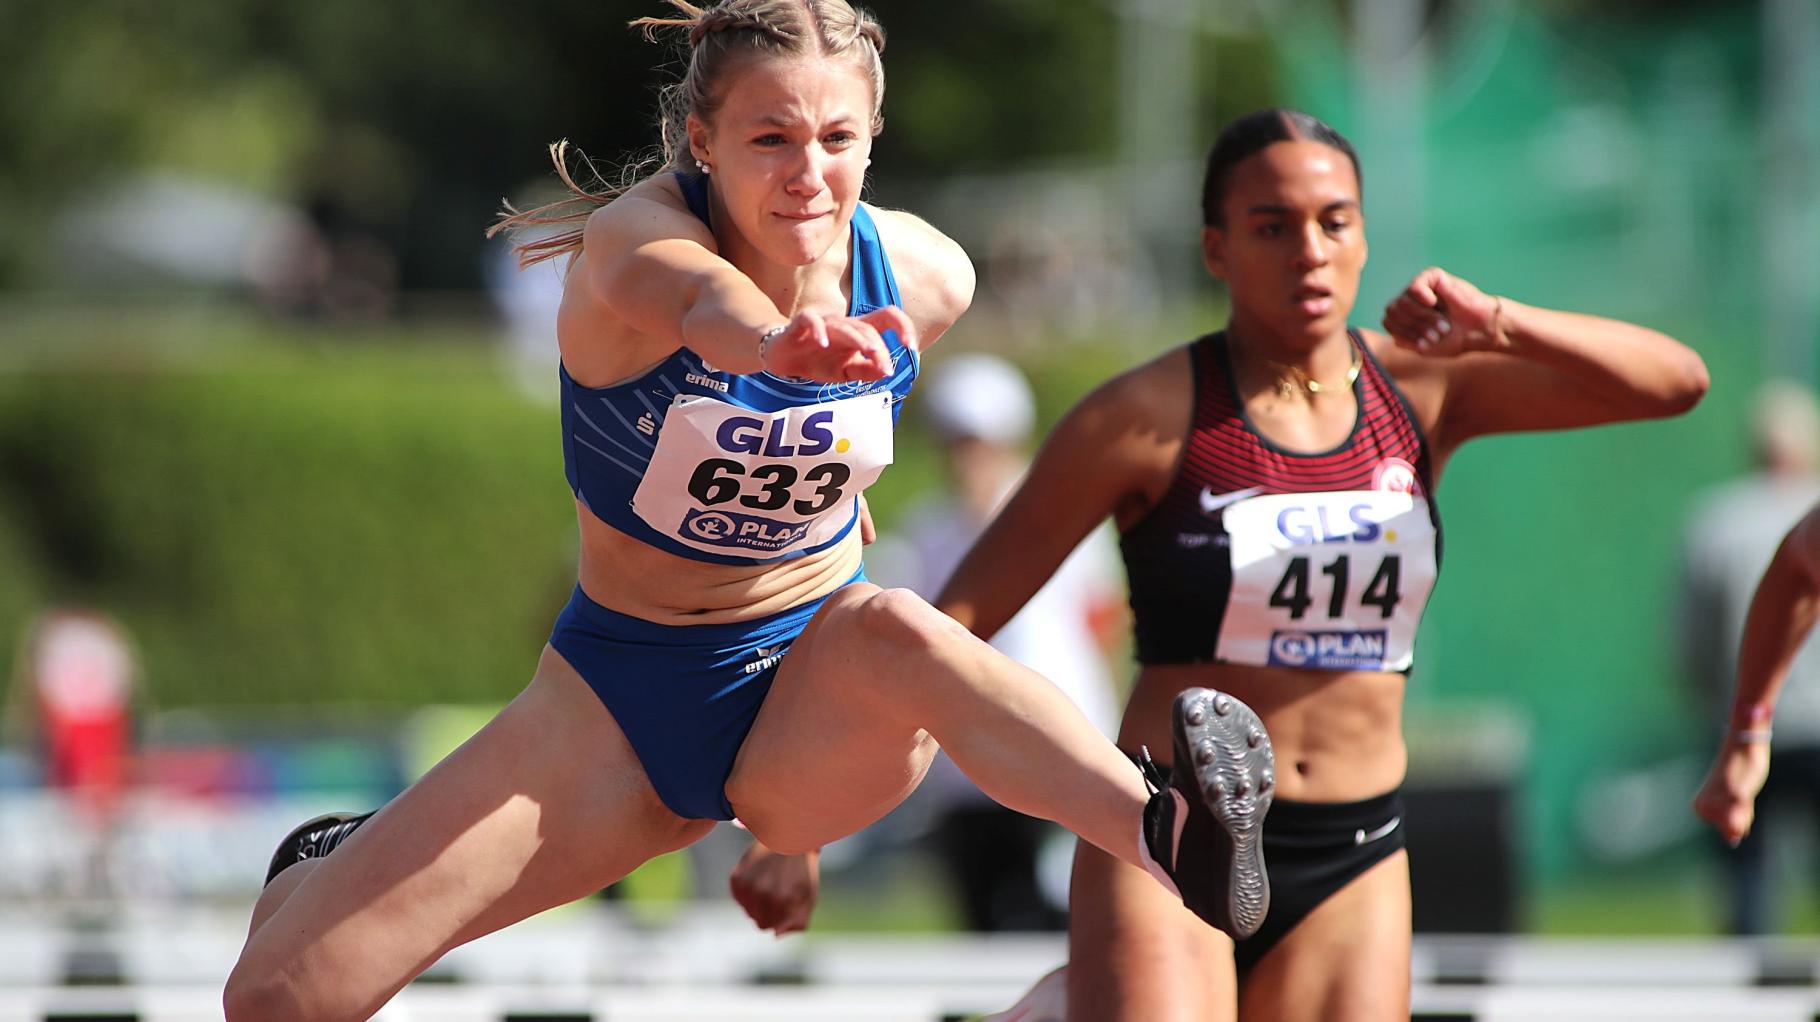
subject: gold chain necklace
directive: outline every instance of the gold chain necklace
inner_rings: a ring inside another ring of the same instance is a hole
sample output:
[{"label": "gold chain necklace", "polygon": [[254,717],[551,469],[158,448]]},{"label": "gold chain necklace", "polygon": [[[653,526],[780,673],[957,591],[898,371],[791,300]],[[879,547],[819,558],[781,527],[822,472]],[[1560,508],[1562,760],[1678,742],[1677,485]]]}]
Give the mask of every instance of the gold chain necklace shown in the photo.
[{"label": "gold chain necklace", "polygon": [[[1276,389],[1280,397],[1285,398],[1292,396],[1298,383],[1310,395],[1322,393],[1326,389],[1324,385],[1297,366],[1259,357],[1258,359],[1277,373]],[[1361,372],[1362,358],[1357,345],[1349,345],[1352,350],[1351,362],[1345,377],[1345,387],[1350,388]]]}]

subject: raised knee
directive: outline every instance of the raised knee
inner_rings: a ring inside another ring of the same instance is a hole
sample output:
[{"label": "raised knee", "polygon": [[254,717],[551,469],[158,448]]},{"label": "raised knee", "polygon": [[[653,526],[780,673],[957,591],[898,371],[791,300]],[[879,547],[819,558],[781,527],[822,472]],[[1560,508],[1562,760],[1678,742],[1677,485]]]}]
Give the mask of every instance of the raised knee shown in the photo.
[{"label": "raised knee", "polygon": [[901,589],[882,589],[868,597],[858,610],[860,629],[868,641],[924,650],[965,635],[960,626],[935,609],[911,590]]},{"label": "raised knee", "polygon": [[302,1018],[295,1000],[277,978],[275,971],[254,967],[243,957],[232,970],[223,991],[223,1005],[226,1022],[278,1022],[282,1020]]}]

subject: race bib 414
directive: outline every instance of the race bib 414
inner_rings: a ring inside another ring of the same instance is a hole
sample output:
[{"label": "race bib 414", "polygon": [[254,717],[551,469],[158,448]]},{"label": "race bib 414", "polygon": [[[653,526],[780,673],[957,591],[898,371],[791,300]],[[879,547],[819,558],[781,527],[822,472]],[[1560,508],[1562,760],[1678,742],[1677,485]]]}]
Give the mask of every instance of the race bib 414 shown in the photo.
[{"label": "race bib 414", "polygon": [[1244,664],[1338,670],[1405,671],[1412,661],[1417,626],[1436,577],[1435,530],[1427,499],[1416,494],[1382,491],[1345,491],[1260,496],[1242,500],[1225,509],[1223,523],[1230,540],[1231,590],[1217,646],[1219,659]]}]

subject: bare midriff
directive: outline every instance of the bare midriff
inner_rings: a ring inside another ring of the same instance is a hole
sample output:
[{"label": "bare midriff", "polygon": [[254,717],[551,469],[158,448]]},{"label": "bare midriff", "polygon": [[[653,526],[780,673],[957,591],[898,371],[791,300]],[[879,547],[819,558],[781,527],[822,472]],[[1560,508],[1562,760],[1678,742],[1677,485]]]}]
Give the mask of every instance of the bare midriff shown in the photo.
[{"label": "bare midriff", "polygon": [[581,544],[579,575],[581,587],[592,600],[612,610],[655,623],[669,625],[716,624],[763,618],[832,592],[853,577],[861,562],[860,530],[857,523],[842,540],[825,549],[799,557],[764,564],[728,565],[694,560],[663,551],[606,525],[578,503]]},{"label": "bare midriff", "polygon": [[1120,746],[1130,752],[1145,744],[1160,762],[1171,757],[1170,704],[1181,689],[1198,686],[1216,689],[1236,696],[1258,712],[1271,738],[1276,761],[1277,799],[1309,802],[1351,802],[1378,796],[1401,785],[1408,761],[1400,724],[1406,680],[1400,673],[1355,671],[1335,672],[1224,664],[1148,665],[1138,675],[1121,727]]}]

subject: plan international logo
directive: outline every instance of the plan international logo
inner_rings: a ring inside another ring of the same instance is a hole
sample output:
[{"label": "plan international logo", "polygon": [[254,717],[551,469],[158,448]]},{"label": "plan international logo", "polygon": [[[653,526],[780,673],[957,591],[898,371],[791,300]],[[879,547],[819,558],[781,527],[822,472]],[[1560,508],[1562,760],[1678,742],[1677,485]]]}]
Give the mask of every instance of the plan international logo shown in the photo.
[{"label": "plan international logo", "polygon": [[690,510],[686,512],[679,534],[699,542],[716,546],[763,551],[781,550],[802,539],[813,523],[809,521],[787,522],[736,512]]},{"label": "plan international logo", "polygon": [[1349,669],[1381,669],[1385,658],[1387,631],[1381,629],[1361,631],[1276,631],[1270,641],[1268,662],[1270,666],[1307,667],[1330,670]]}]

